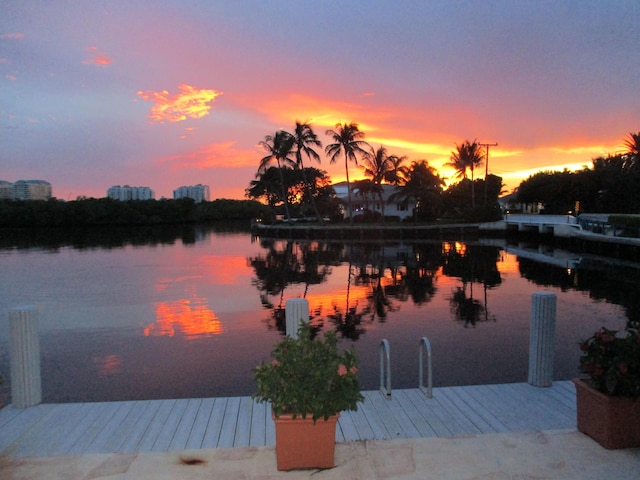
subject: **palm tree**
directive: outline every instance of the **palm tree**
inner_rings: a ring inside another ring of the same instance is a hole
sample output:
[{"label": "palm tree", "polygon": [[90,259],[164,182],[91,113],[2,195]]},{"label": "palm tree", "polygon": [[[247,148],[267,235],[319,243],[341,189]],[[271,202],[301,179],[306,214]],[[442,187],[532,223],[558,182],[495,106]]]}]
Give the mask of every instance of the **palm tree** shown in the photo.
[{"label": "palm tree", "polygon": [[330,136],[335,143],[326,146],[325,152],[329,157],[330,163],[334,163],[343,151],[344,153],[348,200],[348,208],[350,223],[353,224],[352,206],[351,199],[351,189],[349,179],[348,161],[351,160],[357,165],[357,156],[366,154],[365,148],[369,145],[363,140],[365,135],[364,133],[360,131],[357,123],[353,122],[341,124],[339,123],[335,125],[336,130],[327,130],[326,135]]},{"label": "palm tree", "polygon": [[301,123],[300,121],[296,121],[296,127],[293,135],[294,139],[296,163],[298,167],[302,170],[303,176],[303,180],[306,186],[318,222],[323,223],[322,218],[317,208],[314,195],[312,193],[310,185],[307,180],[302,158],[303,151],[307,157],[315,160],[320,164],[320,158],[313,146],[322,147],[322,144],[308,122]]},{"label": "palm tree", "polygon": [[275,160],[277,164],[281,182],[282,198],[284,202],[287,221],[291,221],[288,203],[287,187],[286,189],[282,168],[292,167],[296,165],[294,160],[290,158],[295,140],[293,136],[287,132],[281,130],[276,132],[274,136],[266,135],[264,141],[261,141],[260,144],[268,154],[261,159],[256,177],[265,172],[269,163]]},{"label": "palm tree", "polygon": [[378,194],[380,202],[382,219],[384,224],[384,204],[382,183],[386,178],[392,168],[389,159],[390,158],[385,147],[381,145],[377,150],[372,149],[363,156],[364,170],[365,175],[369,176],[374,187],[373,190]]},{"label": "palm tree", "polygon": [[625,140],[624,145],[626,149],[624,153],[628,160],[625,166],[631,170],[640,169],[640,132],[636,133],[631,132]]},{"label": "palm tree", "polygon": [[422,218],[430,220],[435,219],[439,213],[441,200],[442,189],[444,185],[444,181],[439,175],[434,167],[429,166],[426,160],[413,161],[409,173],[409,177],[404,187],[390,196],[390,201],[414,201],[416,206],[414,212],[415,219]]},{"label": "palm tree", "polygon": [[456,144],[456,151],[451,153],[451,161],[445,165],[452,167],[456,170],[456,177],[465,179],[467,178],[466,173],[469,169],[471,173],[472,208],[475,208],[474,174],[475,168],[482,165],[483,155],[481,151],[481,147],[475,139],[472,143],[467,140],[460,145]]},{"label": "palm tree", "polygon": [[[369,179],[362,179],[353,182],[353,189],[356,193],[356,196],[362,197],[364,201],[364,206],[365,210],[369,211],[369,199],[379,193],[379,188]],[[375,204],[375,198],[374,201]]]},{"label": "palm tree", "polygon": [[407,160],[407,156],[402,156],[390,155],[388,158],[388,162],[390,166],[389,170],[385,176],[385,181],[393,185],[399,186],[405,184],[407,180],[409,171],[408,167],[402,164]]}]

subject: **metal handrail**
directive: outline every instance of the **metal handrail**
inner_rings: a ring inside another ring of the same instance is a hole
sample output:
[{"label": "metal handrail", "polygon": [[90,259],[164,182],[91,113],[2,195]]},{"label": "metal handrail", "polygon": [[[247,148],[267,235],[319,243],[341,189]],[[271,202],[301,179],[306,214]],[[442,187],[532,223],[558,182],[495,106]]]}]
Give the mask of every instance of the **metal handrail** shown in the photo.
[{"label": "metal handrail", "polygon": [[[427,337],[422,337],[419,343],[419,386],[420,390],[424,392],[428,396],[426,397],[432,398],[432,354],[431,343]],[[426,389],[424,385],[423,370],[423,350],[426,350],[427,354],[427,362],[428,384]]]},{"label": "metal handrail", "polygon": [[[390,347],[389,342],[385,339],[383,339],[380,344],[379,352],[380,364],[380,391],[385,394],[387,399],[391,399],[391,380],[390,357]],[[386,386],[384,380],[385,378],[385,372],[386,374]],[[386,370],[385,367],[385,359],[386,361]]]}]

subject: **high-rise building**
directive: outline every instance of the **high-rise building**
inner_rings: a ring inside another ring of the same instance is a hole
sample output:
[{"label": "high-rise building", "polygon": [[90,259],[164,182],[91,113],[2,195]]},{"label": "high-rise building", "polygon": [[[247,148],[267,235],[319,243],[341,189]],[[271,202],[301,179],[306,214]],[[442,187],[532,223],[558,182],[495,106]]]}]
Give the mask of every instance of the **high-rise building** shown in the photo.
[{"label": "high-rise building", "polygon": [[154,191],[147,187],[131,186],[127,185],[121,186],[111,186],[107,191],[107,197],[113,199],[122,201],[137,200],[147,200],[154,199]]},{"label": "high-rise building", "polygon": [[13,190],[12,183],[7,181],[1,180],[0,181],[0,199],[12,199],[13,197]]},{"label": "high-rise building", "polygon": [[173,191],[173,199],[187,198],[191,198],[197,203],[210,200],[210,193],[209,186],[200,184],[193,186],[182,186]]},{"label": "high-rise building", "polygon": [[19,180],[13,183],[5,181],[0,181],[0,198],[20,200],[49,200],[52,196],[52,187],[50,183],[42,180]]}]

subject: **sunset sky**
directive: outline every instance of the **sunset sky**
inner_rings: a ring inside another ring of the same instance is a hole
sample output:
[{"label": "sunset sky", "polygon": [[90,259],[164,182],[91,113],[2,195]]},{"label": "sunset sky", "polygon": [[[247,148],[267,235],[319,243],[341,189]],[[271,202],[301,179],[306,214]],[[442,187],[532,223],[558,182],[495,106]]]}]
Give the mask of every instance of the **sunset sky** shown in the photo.
[{"label": "sunset sky", "polygon": [[[309,120],[325,146],[329,141],[324,132],[339,122],[358,122],[371,146],[385,145],[391,154],[408,155],[409,161],[425,159],[448,179],[454,173],[444,166],[456,144],[467,140],[500,144],[490,150],[489,172],[501,176],[509,191],[536,170],[589,167],[593,158],[622,151],[625,135],[640,131],[640,6],[639,0],[477,0],[340,1],[336,0],[189,0],[95,1],[3,0],[0,6],[0,180],[41,179],[52,183],[54,197],[73,200],[79,195],[104,197],[109,185],[151,186],[157,197],[170,197],[179,185],[209,184],[212,198],[242,198],[264,153],[257,144],[278,129],[293,130],[296,120]],[[344,180],[344,161],[331,166],[320,150],[323,168],[335,182]],[[350,179],[362,178],[361,169],[351,164]]]}]

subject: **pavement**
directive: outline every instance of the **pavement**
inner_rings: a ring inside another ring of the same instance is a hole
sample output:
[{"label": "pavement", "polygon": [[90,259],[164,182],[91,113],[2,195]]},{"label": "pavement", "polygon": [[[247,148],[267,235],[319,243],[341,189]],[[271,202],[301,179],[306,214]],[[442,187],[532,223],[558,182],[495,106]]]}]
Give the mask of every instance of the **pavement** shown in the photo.
[{"label": "pavement", "polygon": [[227,479],[232,480],[311,479],[318,480],[341,479],[529,480],[553,479],[606,480],[623,480],[640,479],[640,449],[607,450],[588,437],[574,430],[555,430],[529,433],[487,434],[467,437],[363,441],[335,444],[335,468],[323,470],[296,470],[282,473],[276,469],[275,447],[256,447],[152,453],[110,454],[92,454],[43,458],[25,457],[0,457],[0,479],[5,480],[90,480],[97,479],[120,480],[170,480]]}]

